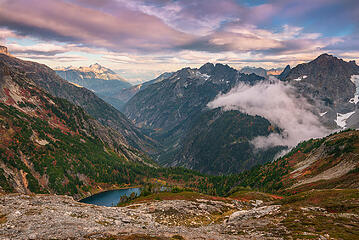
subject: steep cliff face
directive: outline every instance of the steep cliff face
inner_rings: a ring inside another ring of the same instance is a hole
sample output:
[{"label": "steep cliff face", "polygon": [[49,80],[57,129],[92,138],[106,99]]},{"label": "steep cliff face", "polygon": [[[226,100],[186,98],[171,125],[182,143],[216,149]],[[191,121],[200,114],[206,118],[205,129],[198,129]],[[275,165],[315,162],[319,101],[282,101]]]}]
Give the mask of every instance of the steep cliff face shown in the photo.
[{"label": "steep cliff face", "polygon": [[280,80],[285,80],[289,73],[291,69],[290,65],[287,65],[284,69],[278,76],[277,78]]},{"label": "steep cliff face", "polygon": [[354,96],[355,90],[355,84],[350,80],[352,75],[356,75],[359,74],[359,67],[353,62],[346,62],[329,54],[323,54],[309,63],[301,64],[290,70],[290,71],[286,78],[287,81],[292,81],[295,86],[297,86],[299,91],[305,94],[310,94],[316,97],[327,100],[330,105],[336,105],[344,103],[348,103],[350,99]]}]

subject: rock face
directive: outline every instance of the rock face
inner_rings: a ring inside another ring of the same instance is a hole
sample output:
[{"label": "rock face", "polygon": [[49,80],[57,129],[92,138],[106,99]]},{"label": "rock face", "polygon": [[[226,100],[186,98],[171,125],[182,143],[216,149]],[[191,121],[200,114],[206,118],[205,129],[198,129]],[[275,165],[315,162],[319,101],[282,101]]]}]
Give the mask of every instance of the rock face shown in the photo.
[{"label": "rock face", "polygon": [[[238,156],[246,154],[238,148],[245,148],[243,144],[234,146],[230,143],[238,141],[232,136],[221,133],[219,129],[219,121],[211,126],[212,132],[201,127],[208,126],[221,115],[221,111],[212,111],[207,108],[207,104],[211,101],[220,93],[225,93],[240,83],[253,84],[266,79],[254,74],[243,74],[227,65],[207,63],[198,69],[185,68],[175,72],[172,76],[157,83],[150,85],[145,89],[137,93],[125,106],[124,112],[137,126],[147,130],[151,136],[167,147],[157,158],[161,163],[172,166],[184,166],[204,172],[216,174],[242,171],[248,167],[260,162],[262,158],[255,163],[254,159],[250,157],[245,161],[253,163],[243,167],[247,164],[243,163]],[[215,141],[209,142],[201,141],[210,135],[215,139],[214,133],[224,140],[217,145]],[[236,156],[231,155],[228,161],[224,162],[219,161],[228,155],[230,151],[236,152]],[[236,122],[228,120],[227,123],[232,125],[227,127],[235,129]],[[248,145],[250,134],[242,139]],[[195,148],[189,142],[193,143],[195,139],[199,139]],[[228,162],[235,163],[228,166]],[[236,150],[231,151],[232,147]]]},{"label": "rock face", "polygon": [[354,96],[355,90],[355,84],[350,80],[352,75],[356,75],[359,74],[359,67],[353,62],[346,62],[331,55],[323,54],[314,60],[308,63],[299,65],[292,69],[290,71],[286,78],[287,81],[292,81],[294,85],[298,87],[298,90],[302,93],[313,95],[313,96],[324,100],[327,99],[327,103],[330,105],[336,105],[342,103],[348,103],[350,99]]},{"label": "rock face", "polygon": [[0,54],[10,55],[9,54],[7,47],[3,46],[0,46]]}]

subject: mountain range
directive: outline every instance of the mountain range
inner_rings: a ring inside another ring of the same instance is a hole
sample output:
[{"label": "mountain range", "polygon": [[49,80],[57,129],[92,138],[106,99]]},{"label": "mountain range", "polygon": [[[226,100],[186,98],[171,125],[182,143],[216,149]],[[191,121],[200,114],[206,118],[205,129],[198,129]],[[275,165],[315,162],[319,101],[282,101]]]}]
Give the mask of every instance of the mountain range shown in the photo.
[{"label": "mountain range", "polygon": [[[246,86],[250,89],[256,86],[278,84],[275,80],[259,76],[253,73],[247,74],[225,65],[208,63],[197,69],[185,68],[173,73],[165,73],[153,80],[140,85],[121,89],[121,95],[126,103],[123,108],[124,115],[108,104],[85,87],[75,85],[62,79],[51,69],[43,65],[32,62],[23,61],[1,53],[0,58],[4,65],[4,70],[20,74],[41,91],[46,91],[55,97],[64,99],[84,109],[83,116],[74,117],[78,119],[91,119],[91,124],[86,122],[85,126],[90,126],[92,135],[115,152],[121,152],[134,163],[148,164],[152,167],[157,165],[185,167],[208,174],[218,175],[243,172],[257,165],[272,161],[284,150],[291,146],[284,144],[277,144],[264,148],[258,148],[254,142],[259,138],[269,138],[273,135],[282,135],[288,130],[265,115],[249,113],[240,108],[210,107],[211,103],[220,96],[226,96],[239,86]],[[358,66],[353,62],[347,62],[327,54],[323,54],[313,61],[290,68],[288,65],[278,77],[282,83],[294,90],[294,93],[305,98],[310,106],[310,110],[329,131],[346,127],[353,127],[358,121],[356,117],[357,92],[356,87],[356,78],[359,73]],[[102,81],[114,81],[115,73],[95,63],[90,68],[68,69],[62,71],[87,72],[99,72]],[[83,129],[81,124],[77,132],[91,131],[88,129]],[[87,81],[93,81],[89,78],[79,77]],[[149,156],[153,157],[157,163],[151,161]],[[65,112],[63,108],[54,112]],[[13,79],[20,79],[19,74]],[[6,90],[10,86],[3,85]],[[47,106],[43,99],[42,105]],[[16,103],[14,107],[20,110]],[[14,101],[5,99],[4,102]]]},{"label": "mountain range", "polygon": [[[252,142],[258,137],[267,137],[273,134],[285,134],[286,131],[264,116],[249,115],[239,109],[211,109],[207,105],[219,95],[224,95],[240,83],[250,86],[261,84],[273,84],[270,79],[252,73],[248,75],[225,65],[208,63],[197,69],[184,68],[176,72],[170,77],[159,82],[148,86],[140,91],[129,100],[123,110],[126,116],[149,135],[164,146],[163,150],[156,157],[158,162],[167,166],[184,166],[188,168],[211,174],[223,174],[240,172],[255,165],[270,161],[282,150],[287,148],[287,144],[281,144],[263,149],[257,149]],[[297,98],[303,97],[308,104],[308,111],[312,118],[317,118],[326,130],[321,136],[333,130],[348,127],[357,127],[358,119],[355,112],[358,95],[355,84],[358,72],[358,67],[353,61],[347,62],[327,54],[323,54],[316,59],[308,63],[301,64],[293,68],[288,65],[278,77],[284,84],[285,88],[289,88]]]}]

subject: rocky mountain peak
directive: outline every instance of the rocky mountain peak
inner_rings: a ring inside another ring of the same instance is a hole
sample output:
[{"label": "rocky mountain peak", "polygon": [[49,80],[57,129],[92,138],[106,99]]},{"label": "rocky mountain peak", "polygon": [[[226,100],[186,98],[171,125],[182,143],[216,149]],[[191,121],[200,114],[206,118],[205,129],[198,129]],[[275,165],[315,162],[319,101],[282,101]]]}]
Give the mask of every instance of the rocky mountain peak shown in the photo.
[{"label": "rocky mountain peak", "polygon": [[290,65],[287,65],[282,72],[278,77],[278,79],[283,80],[287,77],[291,69]]},{"label": "rocky mountain peak", "polygon": [[325,64],[334,63],[341,63],[345,62],[343,60],[336,57],[332,55],[325,53],[319,56],[314,60],[310,63],[320,64],[324,64],[323,65]]},{"label": "rocky mountain peak", "polygon": [[237,71],[235,69],[226,64],[216,63],[215,66],[215,70],[233,70]]},{"label": "rocky mountain peak", "polygon": [[89,67],[89,68],[94,69],[103,69],[104,67],[97,63],[93,64],[92,63]]},{"label": "rocky mountain peak", "polygon": [[199,68],[199,71],[202,73],[211,74],[215,67],[213,63],[207,63],[205,64]]}]

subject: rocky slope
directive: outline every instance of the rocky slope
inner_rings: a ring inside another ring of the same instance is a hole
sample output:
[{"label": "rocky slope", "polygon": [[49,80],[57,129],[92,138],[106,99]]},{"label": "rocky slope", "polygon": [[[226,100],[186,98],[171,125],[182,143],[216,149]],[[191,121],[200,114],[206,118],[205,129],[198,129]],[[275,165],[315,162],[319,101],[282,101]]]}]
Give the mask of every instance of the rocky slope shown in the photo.
[{"label": "rocky slope", "polygon": [[[220,93],[225,93],[235,86],[240,83],[253,84],[265,79],[254,74],[248,75],[242,73],[226,65],[218,64],[214,65],[209,63],[198,69],[185,68],[176,72],[169,78],[157,83],[150,85],[145,89],[137,93],[126,105],[124,109],[125,114],[138,126],[147,130],[150,136],[162,143],[167,148],[159,155],[158,160],[162,163],[173,166],[184,166],[209,173],[226,173],[234,171],[238,172],[245,169],[241,167],[230,170],[223,164],[221,168],[213,168],[219,164],[215,161],[212,166],[205,170],[197,164],[201,162],[209,156],[204,154],[208,146],[212,150],[219,148],[225,148],[224,143],[229,143],[229,139],[233,140],[233,136],[229,136],[227,140],[223,141],[221,146],[216,145],[206,146],[198,145],[197,153],[201,152],[201,159],[196,159],[192,161],[191,158],[198,154],[193,153],[188,162],[183,161],[194,148],[189,151],[190,146],[184,146],[189,143],[185,139],[186,135],[203,132],[196,132],[194,125],[197,119],[205,119],[202,125],[208,124],[212,121],[207,113],[208,109],[206,105]],[[220,153],[213,155],[213,158],[205,160],[207,163],[215,159],[220,159]],[[188,152],[181,155],[182,151],[187,148]],[[233,157],[233,161],[240,160]],[[227,151],[231,146],[227,145]]]},{"label": "rocky slope", "polygon": [[96,119],[102,124],[114,129],[122,135],[127,144],[139,149],[150,152],[155,151],[155,144],[151,139],[146,136],[137,128],[121,113],[98,97],[91,91],[71,84],[60,77],[51,69],[44,65],[29,61],[25,61],[2,54],[0,54],[0,62],[4,63],[9,67],[11,71],[15,71],[23,73],[27,78],[32,80],[36,85],[42,88],[54,96],[65,99],[76,105],[80,106],[90,115]]},{"label": "rocky slope", "polygon": [[115,98],[116,94],[124,89],[131,87],[132,85],[120,76],[113,71],[96,63],[87,67],[82,67],[76,68],[72,67],[62,68],[57,68],[56,73],[61,77],[66,80],[79,86],[84,87],[94,92],[98,96],[118,109],[121,108],[124,103],[122,100],[116,97]]},{"label": "rocky slope", "polygon": [[[101,207],[75,202],[71,197],[48,195],[0,195],[0,235],[4,239],[145,239],[153,240],[196,239],[317,239],[325,240],[346,239],[356,239],[359,235],[359,225],[358,190],[326,190],[324,191],[313,191],[280,199],[269,196],[262,200],[256,198],[249,200],[245,194],[239,193],[238,197],[215,199],[207,196],[195,195],[189,199],[180,200],[174,195],[171,200],[159,200],[147,202],[141,202],[124,207]],[[262,195],[253,194],[258,197]]]}]

